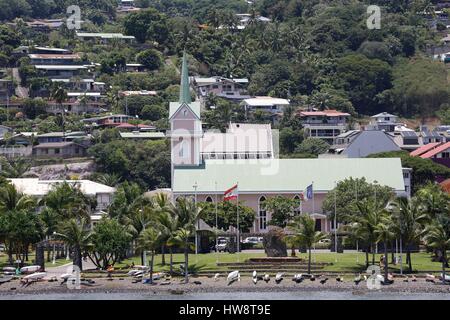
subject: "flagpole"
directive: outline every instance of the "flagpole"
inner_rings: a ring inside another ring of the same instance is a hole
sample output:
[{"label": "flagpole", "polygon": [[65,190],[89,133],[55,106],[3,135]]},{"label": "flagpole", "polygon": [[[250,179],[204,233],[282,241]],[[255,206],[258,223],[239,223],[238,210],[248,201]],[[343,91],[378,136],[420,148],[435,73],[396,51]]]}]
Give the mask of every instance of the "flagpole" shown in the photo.
[{"label": "flagpole", "polygon": [[218,205],[217,188],[217,181],[215,181],[215,214],[216,232],[216,263],[219,263],[218,244]]},{"label": "flagpole", "polygon": [[[313,210],[312,214],[315,215],[315,203],[314,194],[315,190],[314,186],[314,182],[313,180],[311,184],[312,186],[312,212]],[[313,254],[314,263],[316,263],[316,255],[315,242],[314,245],[314,256]]]},{"label": "flagpole", "polygon": [[337,262],[337,225],[337,183],[335,180],[335,184],[334,201],[334,220],[335,244],[335,262]]},{"label": "flagpole", "polygon": [[239,192],[238,181],[236,184],[236,189],[237,195],[236,199],[237,199],[236,203],[237,211],[237,250],[238,262],[240,262],[240,254],[239,256],[240,248],[240,239],[239,220]]}]

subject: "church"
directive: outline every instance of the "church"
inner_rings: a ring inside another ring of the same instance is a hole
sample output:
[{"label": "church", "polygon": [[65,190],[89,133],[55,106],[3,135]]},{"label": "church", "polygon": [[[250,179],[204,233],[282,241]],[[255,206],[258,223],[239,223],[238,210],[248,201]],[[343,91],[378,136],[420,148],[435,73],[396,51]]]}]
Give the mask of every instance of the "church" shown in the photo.
[{"label": "church", "polygon": [[331,219],[327,219],[331,213],[323,212],[322,204],[328,192],[333,189],[338,182],[348,178],[365,178],[368,182],[391,187],[398,196],[407,196],[410,188],[409,169],[404,169],[399,158],[380,158],[376,159],[362,158],[316,159],[279,159],[274,149],[276,138],[270,125],[231,123],[226,133],[203,131],[202,127],[200,102],[191,100],[189,77],[186,54],[183,58],[179,101],[170,103],[169,119],[170,123],[171,157],[172,166],[171,170],[172,192],[174,199],[181,196],[192,196],[199,202],[223,201],[225,191],[237,185],[239,202],[254,209],[256,216],[251,233],[264,233],[268,231],[271,213],[264,210],[262,203],[271,197],[279,195],[295,199],[303,199],[304,190],[311,185],[314,192],[312,198],[301,202],[300,212],[308,213],[315,219],[317,231],[330,232],[332,229]]}]

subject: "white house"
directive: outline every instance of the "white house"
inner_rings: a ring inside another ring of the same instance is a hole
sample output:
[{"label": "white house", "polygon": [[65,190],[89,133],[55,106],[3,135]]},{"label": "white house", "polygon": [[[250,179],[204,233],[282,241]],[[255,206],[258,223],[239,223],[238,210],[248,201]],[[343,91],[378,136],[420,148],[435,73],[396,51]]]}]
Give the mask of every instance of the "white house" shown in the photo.
[{"label": "white house", "polygon": [[280,98],[275,98],[267,96],[259,96],[243,100],[242,104],[244,107],[247,114],[250,111],[261,110],[266,111],[272,113],[282,113],[285,107],[290,105],[289,100]]}]

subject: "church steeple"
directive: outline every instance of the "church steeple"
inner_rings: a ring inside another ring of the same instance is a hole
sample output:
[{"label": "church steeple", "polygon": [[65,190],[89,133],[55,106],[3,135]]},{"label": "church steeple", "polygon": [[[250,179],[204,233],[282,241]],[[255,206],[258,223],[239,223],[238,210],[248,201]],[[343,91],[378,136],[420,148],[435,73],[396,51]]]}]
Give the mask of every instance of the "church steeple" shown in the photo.
[{"label": "church steeple", "polygon": [[185,51],[183,52],[182,67],[181,77],[180,90],[179,103],[181,104],[185,103],[186,104],[191,104],[190,86],[189,79],[188,63],[187,62],[186,52]]}]

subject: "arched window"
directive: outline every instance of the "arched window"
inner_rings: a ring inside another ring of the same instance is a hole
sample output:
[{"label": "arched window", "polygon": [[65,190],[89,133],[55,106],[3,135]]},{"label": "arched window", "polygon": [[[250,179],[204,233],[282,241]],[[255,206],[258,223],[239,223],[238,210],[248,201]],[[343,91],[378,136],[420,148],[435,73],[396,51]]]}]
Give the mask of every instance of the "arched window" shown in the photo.
[{"label": "arched window", "polygon": [[183,158],[184,156],[184,148],[185,142],[183,141],[183,137],[180,137],[179,140],[179,157]]},{"label": "arched window", "polygon": [[184,109],[183,112],[184,117],[187,117],[187,113],[188,113],[187,109]]},{"label": "arched window", "polygon": [[211,203],[213,202],[212,198],[209,196],[208,196],[205,201]]},{"label": "arched window", "polygon": [[298,207],[294,209],[294,213],[296,216],[301,214],[301,200],[300,196],[296,195],[294,198],[294,202],[295,201],[299,203],[299,206]]},{"label": "arched window", "polygon": [[266,200],[267,199],[263,196],[259,198],[258,211],[259,229],[262,230],[266,230],[267,228],[267,212],[264,208],[263,204]]}]

